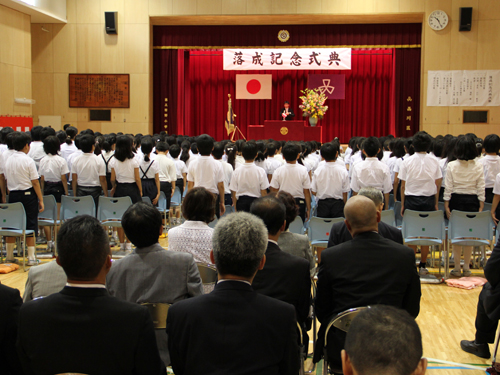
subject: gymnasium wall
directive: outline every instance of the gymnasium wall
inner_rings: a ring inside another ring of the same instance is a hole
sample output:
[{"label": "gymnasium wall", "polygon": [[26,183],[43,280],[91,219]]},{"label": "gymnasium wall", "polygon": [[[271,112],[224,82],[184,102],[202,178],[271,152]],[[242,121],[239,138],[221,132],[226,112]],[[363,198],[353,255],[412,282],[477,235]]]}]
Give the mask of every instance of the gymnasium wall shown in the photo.
[{"label": "gymnasium wall", "polygon": [[18,104],[14,103],[14,98],[32,98],[32,92],[31,45],[30,20],[30,16],[0,5],[0,116],[30,116],[32,113],[32,105]]},{"label": "gymnasium wall", "polygon": [[[427,70],[461,70],[500,69],[500,7],[497,0],[261,0],[87,0],[83,1],[67,0],[67,25],[44,25],[50,33],[43,32],[40,25],[32,24],[32,66],[33,96],[38,102],[32,107],[36,123],[38,114],[61,115],[64,123],[73,123],[81,129],[89,127],[102,131],[148,132],[152,127],[152,117],[150,103],[151,68],[150,63],[150,36],[149,17],[165,15],[223,15],[274,14],[317,14],[321,13],[354,14],[404,13],[411,12],[424,13],[424,23],[433,10],[442,9],[450,16],[450,23],[444,31],[434,32],[427,25],[423,29],[423,54],[421,128],[435,135],[449,132],[456,134],[472,131],[481,136],[497,131],[500,121],[500,107],[490,107],[490,123],[483,125],[462,125],[462,112],[465,107],[426,107]],[[129,73],[131,80],[131,107],[127,109],[114,109],[111,123],[88,123],[88,109],[72,109],[68,107],[68,74],[70,73]],[[459,8],[465,6],[474,7],[472,32],[458,32]],[[104,11],[119,11],[118,36],[107,36],[104,31]]]}]

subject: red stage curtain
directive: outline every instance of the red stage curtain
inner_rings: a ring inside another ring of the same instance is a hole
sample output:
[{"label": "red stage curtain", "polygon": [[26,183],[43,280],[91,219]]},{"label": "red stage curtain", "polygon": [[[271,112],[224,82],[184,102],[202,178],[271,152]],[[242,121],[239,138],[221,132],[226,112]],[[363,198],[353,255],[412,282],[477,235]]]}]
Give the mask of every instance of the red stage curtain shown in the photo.
[{"label": "red stage curtain", "polygon": [[153,75],[155,78],[153,81],[153,111],[154,131],[157,133],[164,130],[172,134],[178,131],[177,124],[177,117],[179,101],[177,100],[178,94],[178,50],[163,50],[153,52]]}]

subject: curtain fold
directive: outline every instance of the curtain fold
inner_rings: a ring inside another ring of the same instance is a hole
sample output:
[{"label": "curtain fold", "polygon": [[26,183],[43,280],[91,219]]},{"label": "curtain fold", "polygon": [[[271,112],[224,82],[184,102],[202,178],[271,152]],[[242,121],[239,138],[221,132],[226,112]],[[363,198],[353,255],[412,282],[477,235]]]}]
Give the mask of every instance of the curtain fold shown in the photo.
[{"label": "curtain fold", "polygon": [[170,133],[177,132],[177,124],[178,102],[177,98],[178,76],[178,50],[155,50],[153,54],[153,128],[155,133],[165,130]]}]

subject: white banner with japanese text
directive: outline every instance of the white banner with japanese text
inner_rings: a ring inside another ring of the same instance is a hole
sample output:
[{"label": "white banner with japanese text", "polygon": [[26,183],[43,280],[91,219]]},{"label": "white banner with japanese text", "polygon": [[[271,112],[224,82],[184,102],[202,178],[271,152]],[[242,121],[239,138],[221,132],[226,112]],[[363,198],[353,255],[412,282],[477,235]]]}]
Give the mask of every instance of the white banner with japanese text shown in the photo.
[{"label": "white banner with japanese text", "polygon": [[500,70],[455,70],[451,71],[428,71],[427,106],[500,106]]},{"label": "white banner with japanese text", "polygon": [[223,49],[223,60],[224,70],[237,70],[241,71],[254,70],[351,70],[351,48],[327,48],[281,49],[277,48],[275,49]]}]

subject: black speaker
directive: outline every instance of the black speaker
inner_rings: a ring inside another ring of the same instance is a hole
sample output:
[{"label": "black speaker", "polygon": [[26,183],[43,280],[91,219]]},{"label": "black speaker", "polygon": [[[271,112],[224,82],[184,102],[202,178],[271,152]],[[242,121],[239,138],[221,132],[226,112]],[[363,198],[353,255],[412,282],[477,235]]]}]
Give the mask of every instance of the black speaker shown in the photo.
[{"label": "black speaker", "polygon": [[461,7],[460,10],[460,16],[459,31],[471,31],[472,21],[472,14],[473,8],[471,7]]},{"label": "black speaker", "polygon": [[108,34],[112,34],[116,35],[117,33],[117,12],[105,12],[105,25],[106,33]]}]

